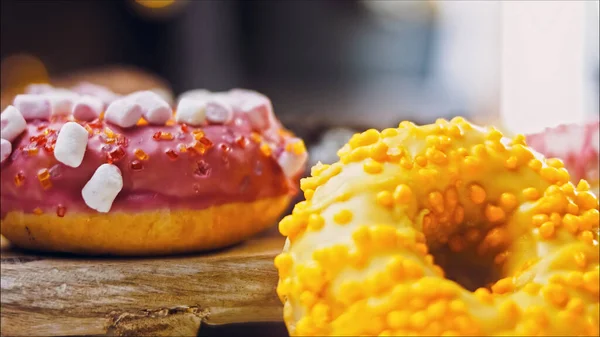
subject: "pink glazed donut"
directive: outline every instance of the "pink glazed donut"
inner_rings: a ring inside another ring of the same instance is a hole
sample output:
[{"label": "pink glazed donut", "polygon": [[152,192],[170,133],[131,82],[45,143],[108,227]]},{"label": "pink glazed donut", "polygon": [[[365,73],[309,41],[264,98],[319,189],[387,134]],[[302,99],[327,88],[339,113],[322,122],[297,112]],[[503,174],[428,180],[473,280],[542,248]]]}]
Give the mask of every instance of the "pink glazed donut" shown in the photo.
[{"label": "pink glazed donut", "polygon": [[31,86],[28,94],[16,96],[12,105],[2,112],[1,217],[2,235],[18,246],[31,249],[85,254],[140,255],[170,254],[219,248],[239,242],[275,223],[297,190],[296,185],[304,170],[307,157],[304,143],[282,127],[274,115],[269,98],[256,92],[238,89],[220,93],[197,90],[182,95],[175,110],[160,96],[148,90],[124,96],[118,95],[105,88],[87,84],[70,90],[44,86]]}]

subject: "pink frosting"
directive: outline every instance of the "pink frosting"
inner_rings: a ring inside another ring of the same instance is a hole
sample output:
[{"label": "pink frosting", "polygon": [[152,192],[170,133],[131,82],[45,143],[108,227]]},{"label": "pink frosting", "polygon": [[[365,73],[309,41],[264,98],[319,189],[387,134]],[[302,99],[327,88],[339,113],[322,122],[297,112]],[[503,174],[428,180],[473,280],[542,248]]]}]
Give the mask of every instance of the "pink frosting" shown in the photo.
[{"label": "pink frosting", "polygon": [[[271,130],[262,135],[263,142],[257,141],[248,122],[238,118],[228,125],[208,125],[198,128],[190,127],[183,133],[181,125],[165,126],[139,126],[127,129],[103,122],[92,122],[100,132],[90,137],[82,165],[76,168],[67,167],[57,161],[51,151],[45,150],[43,145],[37,145],[38,153],[27,153],[27,149],[34,147],[30,138],[43,134],[49,129],[58,131],[67,119],[59,116],[62,120],[47,122],[37,120],[29,122],[27,130],[13,142],[13,153],[0,167],[2,189],[0,197],[2,218],[9,211],[33,212],[37,207],[45,212],[55,212],[59,206],[66,208],[66,212],[97,212],[87,207],[82,198],[81,190],[99,166],[107,161],[107,153],[120,146],[125,156],[113,163],[120,168],[123,178],[123,188],[114,201],[111,212],[122,211],[161,210],[165,212],[178,209],[201,209],[224,203],[249,201],[293,193],[296,178],[287,178],[274,157],[281,153],[287,137]],[[203,154],[190,155],[190,151],[180,152],[178,144],[190,145],[194,143],[193,130],[203,130],[205,138],[214,144]],[[107,145],[104,129],[107,125],[114,133],[126,137],[128,144],[114,142]],[[38,172],[48,168],[52,187],[44,189],[37,176]],[[173,135],[173,140],[156,140],[152,137],[159,131]],[[139,160],[134,153],[139,148],[149,156],[147,160]],[[273,148],[272,155],[265,154],[260,146],[266,143]],[[178,157],[173,159],[165,153],[171,149]],[[16,176],[23,178],[19,187],[15,182]],[[56,139],[51,134],[48,139]],[[89,123],[79,122],[85,126]]]},{"label": "pink frosting", "polygon": [[593,182],[598,180],[599,164],[599,153],[598,136],[600,128],[600,121],[596,120],[580,125],[574,124],[562,125],[552,128],[548,128],[539,133],[527,135],[526,139],[529,146],[547,157],[557,157],[564,161],[565,166],[575,181],[582,179],[586,179]]}]

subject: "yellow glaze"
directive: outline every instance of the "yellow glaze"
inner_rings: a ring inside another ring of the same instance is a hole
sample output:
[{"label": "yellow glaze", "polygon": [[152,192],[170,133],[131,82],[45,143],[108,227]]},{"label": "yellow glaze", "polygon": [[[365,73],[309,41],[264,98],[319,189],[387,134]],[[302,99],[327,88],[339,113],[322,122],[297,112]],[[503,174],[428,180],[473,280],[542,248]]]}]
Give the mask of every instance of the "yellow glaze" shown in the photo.
[{"label": "yellow glaze", "polygon": [[310,177],[300,181],[307,200],[296,204],[293,213],[280,221],[279,230],[287,239],[284,251],[274,260],[280,276],[277,292],[284,305],[284,319],[291,335],[370,335],[393,336],[430,335],[599,335],[599,293],[598,200],[585,181],[573,185],[559,159],[547,160],[526,146],[523,136],[507,139],[496,129],[478,127],[460,118],[419,127],[409,122],[402,122],[397,129],[369,130],[355,136],[338,152],[340,161],[331,165],[316,164]]}]

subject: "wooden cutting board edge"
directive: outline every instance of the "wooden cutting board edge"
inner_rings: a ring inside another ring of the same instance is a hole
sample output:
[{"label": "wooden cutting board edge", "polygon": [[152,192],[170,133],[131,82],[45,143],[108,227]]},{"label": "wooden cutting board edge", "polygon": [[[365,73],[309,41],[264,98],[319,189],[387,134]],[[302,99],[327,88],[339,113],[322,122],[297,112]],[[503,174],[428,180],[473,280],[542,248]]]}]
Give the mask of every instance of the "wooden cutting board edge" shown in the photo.
[{"label": "wooden cutting board edge", "polygon": [[33,335],[47,336],[92,335],[145,335],[162,336],[177,335],[196,336],[202,323],[219,324],[250,322],[282,322],[282,306],[275,292],[278,276],[272,260],[283,248],[284,240],[273,227],[259,236],[227,249],[209,253],[155,258],[96,258],[32,253],[15,249],[2,237],[1,262],[1,302],[0,311],[2,336]]}]

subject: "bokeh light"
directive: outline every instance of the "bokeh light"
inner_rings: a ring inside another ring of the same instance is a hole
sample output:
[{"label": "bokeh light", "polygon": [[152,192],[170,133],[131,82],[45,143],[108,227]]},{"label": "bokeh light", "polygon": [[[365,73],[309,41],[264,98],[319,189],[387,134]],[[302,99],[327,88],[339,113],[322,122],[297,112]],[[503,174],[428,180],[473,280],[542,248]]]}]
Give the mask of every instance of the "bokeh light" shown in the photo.
[{"label": "bokeh light", "polygon": [[41,60],[35,56],[29,54],[21,53],[11,55],[1,60],[0,67],[0,86],[2,94],[2,107],[6,106],[6,100],[11,101],[13,96],[22,92],[26,86],[32,83],[49,83],[49,77],[47,69]]},{"label": "bokeh light", "polygon": [[171,5],[176,1],[174,0],[136,0],[134,1],[142,6],[149,8],[162,8],[167,7]]}]

